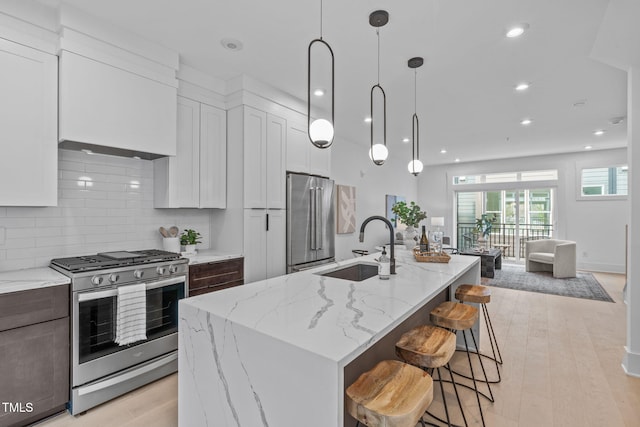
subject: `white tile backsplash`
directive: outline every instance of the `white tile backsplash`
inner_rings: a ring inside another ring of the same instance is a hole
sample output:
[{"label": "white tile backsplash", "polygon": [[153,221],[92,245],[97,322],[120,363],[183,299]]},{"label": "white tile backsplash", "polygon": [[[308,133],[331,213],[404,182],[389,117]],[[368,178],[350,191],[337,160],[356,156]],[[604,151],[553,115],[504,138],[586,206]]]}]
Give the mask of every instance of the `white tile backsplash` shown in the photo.
[{"label": "white tile backsplash", "polygon": [[200,248],[210,248],[210,210],[190,209],[153,209],[153,165],[151,161],[99,155],[89,155],[82,152],[59,150],[58,207],[0,207],[0,271],[47,266],[52,258],[67,256],[83,255],[115,250],[162,249],[162,243],[158,228],[175,225],[181,229],[192,228],[202,233]]}]

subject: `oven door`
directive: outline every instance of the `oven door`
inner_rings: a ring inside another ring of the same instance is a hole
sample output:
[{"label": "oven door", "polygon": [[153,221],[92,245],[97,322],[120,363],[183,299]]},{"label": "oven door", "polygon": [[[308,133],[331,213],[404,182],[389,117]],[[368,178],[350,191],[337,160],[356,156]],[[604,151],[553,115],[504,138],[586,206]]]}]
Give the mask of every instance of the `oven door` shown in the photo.
[{"label": "oven door", "polygon": [[121,346],[114,342],[116,329],[117,287],[84,292],[73,292],[73,312],[72,369],[72,385],[75,387],[133,366],[177,349],[178,311],[178,301],[185,297],[187,282],[186,276],[177,276],[170,279],[146,283],[147,339],[132,344]]}]

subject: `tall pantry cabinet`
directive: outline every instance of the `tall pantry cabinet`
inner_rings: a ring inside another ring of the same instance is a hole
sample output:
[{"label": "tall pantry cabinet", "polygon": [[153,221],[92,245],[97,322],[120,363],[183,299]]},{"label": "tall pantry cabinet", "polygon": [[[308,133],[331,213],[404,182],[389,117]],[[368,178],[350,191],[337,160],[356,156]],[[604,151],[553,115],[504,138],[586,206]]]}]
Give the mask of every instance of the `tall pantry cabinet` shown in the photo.
[{"label": "tall pantry cabinet", "polygon": [[[240,205],[243,217],[242,228],[243,232],[242,243],[245,260],[245,281],[246,283],[286,274],[286,204],[285,191],[286,169],[286,120],[278,116],[244,105],[228,110],[228,117],[230,164],[237,160],[243,163],[242,173],[233,178],[235,172],[230,170],[230,184],[229,191],[233,192],[232,187],[240,188],[242,197]],[[233,201],[227,210],[229,215],[233,215]]]}]

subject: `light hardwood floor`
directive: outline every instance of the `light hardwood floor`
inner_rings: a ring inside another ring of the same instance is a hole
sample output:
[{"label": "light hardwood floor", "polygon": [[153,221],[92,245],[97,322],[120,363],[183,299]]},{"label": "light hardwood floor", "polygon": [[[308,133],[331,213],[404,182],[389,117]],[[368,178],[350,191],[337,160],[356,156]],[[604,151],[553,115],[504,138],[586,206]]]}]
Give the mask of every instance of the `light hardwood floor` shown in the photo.
[{"label": "light hardwood floor", "polygon": [[[611,303],[504,289],[492,288],[492,302],[488,305],[504,360],[501,383],[493,386],[495,404],[482,400],[487,425],[492,427],[513,426],[603,427],[640,425],[640,379],[624,375],[621,365],[626,337],[626,306],[622,301],[623,275],[595,273],[615,302]],[[177,426],[177,375],[172,375],[93,409],[78,418],[63,414],[38,425],[38,427],[54,427],[79,426],[160,427]],[[475,394],[465,389],[461,393],[470,425],[481,426]],[[463,421],[456,413],[455,396],[449,386],[445,391],[455,422]],[[440,392],[436,385],[435,399],[431,409],[443,415]],[[463,371],[464,354],[456,353],[453,367]],[[494,366],[486,363],[487,372],[490,377],[496,372]],[[482,335],[483,352],[488,345],[488,338]]]}]

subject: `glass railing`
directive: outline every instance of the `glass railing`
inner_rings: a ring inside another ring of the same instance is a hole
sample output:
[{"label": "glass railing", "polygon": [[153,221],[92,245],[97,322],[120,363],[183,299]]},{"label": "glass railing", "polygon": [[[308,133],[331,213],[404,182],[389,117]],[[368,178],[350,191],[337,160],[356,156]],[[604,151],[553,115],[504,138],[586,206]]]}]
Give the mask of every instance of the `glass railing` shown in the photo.
[{"label": "glass railing", "polygon": [[[525,241],[544,239],[552,237],[553,228],[551,224],[521,224],[516,227],[516,224],[494,223],[488,236],[485,238],[487,247],[497,247],[502,249],[504,256],[524,259]],[[458,223],[457,228],[457,249],[462,250],[471,249],[478,246],[478,238],[480,235],[477,231],[475,223]]]}]

